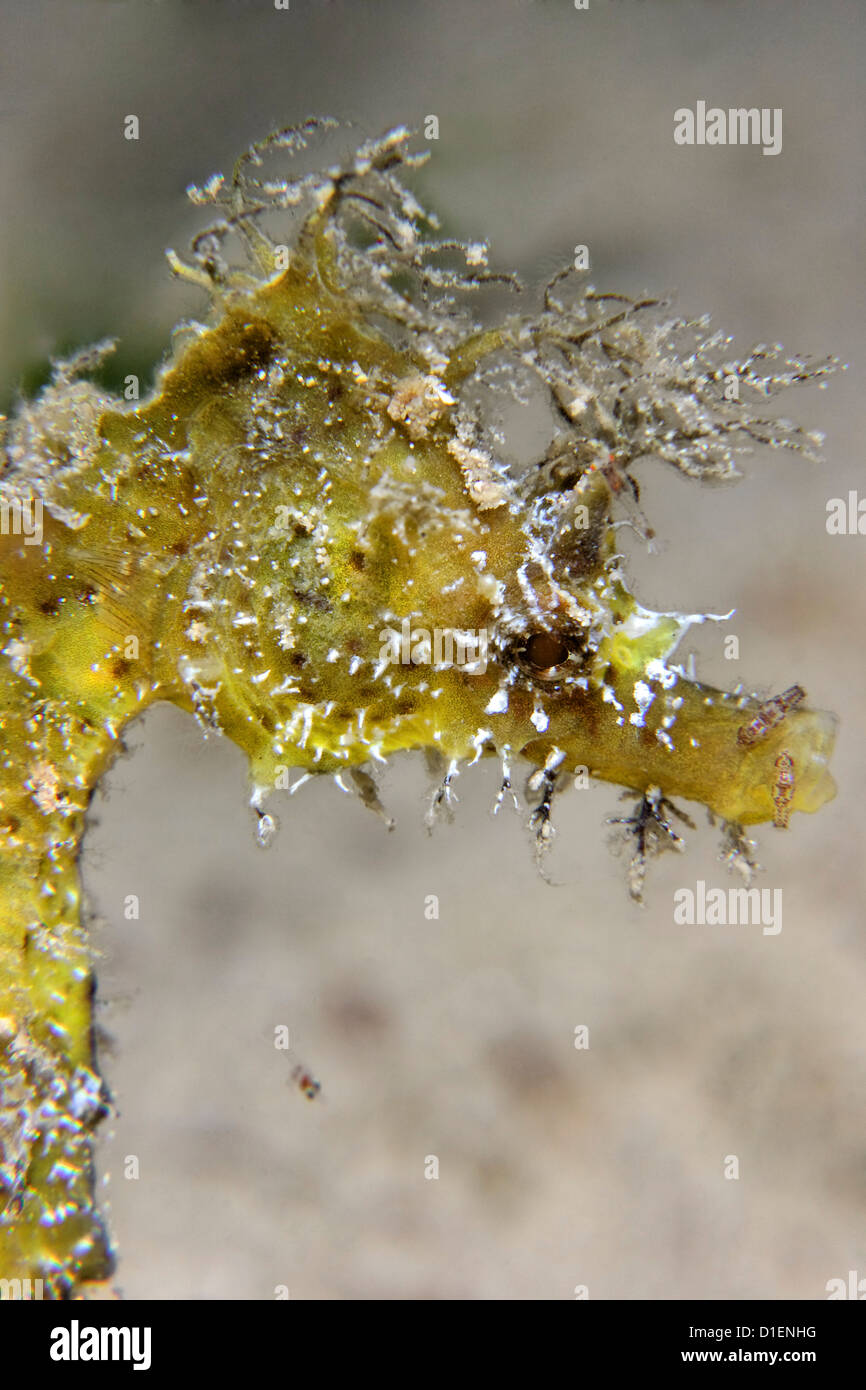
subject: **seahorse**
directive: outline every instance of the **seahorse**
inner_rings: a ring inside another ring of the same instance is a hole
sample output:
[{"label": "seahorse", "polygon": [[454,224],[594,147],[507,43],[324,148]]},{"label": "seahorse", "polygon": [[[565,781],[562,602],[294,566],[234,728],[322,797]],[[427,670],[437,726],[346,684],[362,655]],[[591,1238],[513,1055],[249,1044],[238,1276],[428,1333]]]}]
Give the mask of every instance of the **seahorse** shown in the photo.
[{"label": "seahorse", "polygon": [[[621,785],[639,805],[623,822],[636,841],[630,887],[640,899],[648,850],[682,843],[670,825],[674,797],[702,803],[723,822],[730,858],[751,864],[745,827],[778,817],[779,756],[798,768],[784,812],[814,812],[832,797],[833,715],[799,705],[747,747],[737,734],[764,707],[759,697],[709,688],[672,659],[682,635],[705,615],[648,611],[631,593],[616,535],[625,524],[645,535],[634,465],[652,456],[698,480],[737,477],[736,452],[756,442],[813,452],[816,436],[754,414],[748,401],[834,369],[760,348],[732,365],[706,321],[675,318],[661,301],[595,292],[572,271],[553,277],[535,314],[510,313],[492,324],[470,308],[474,295],[524,293],[512,278],[489,270],[487,245],[442,239],[405,182],[420,160],[402,126],[321,173],[294,179],[263,176],[265,161],[332,134],[332,122],[312,119],[251,146],[227,180],[217,175],[189,195],[216,212],[186,260],[170,251],[171,269],[208,290],[208,320],[184,326],[146,399],[123,400],[88,379],[111,343],[56,364],[51,384],[2,423],[0,561],[0,1087],[0,1275],[42,1278],[50,1296],[67,1296],[109,1276],[113,1254],[94,1197],[90,1145],[107,1103],[91,1040],[93,965],[83,919],[78,863],[89,796],[120,748],[124,726],[155,701],[171,701],[236,742],[250,760],[251,800],[264,842],[272,827],[266,797],[294,774],[332,776],[383,815],[374,770],[397,750],[424,749],[440,770],[431,813],[444,807],[460,769],[492,755],[502,760],[504,795],[518,759],[529,766],[537,846],[549,843],[553,797],[575,773]],[[547,401],[558,426],[543,457],[526,466],[510,458],[497,420],[496,393]],[[233,241],[245,248],[241,265],[226,259]],[[274,243],[272,224],[286,227],[286,242]]]}]

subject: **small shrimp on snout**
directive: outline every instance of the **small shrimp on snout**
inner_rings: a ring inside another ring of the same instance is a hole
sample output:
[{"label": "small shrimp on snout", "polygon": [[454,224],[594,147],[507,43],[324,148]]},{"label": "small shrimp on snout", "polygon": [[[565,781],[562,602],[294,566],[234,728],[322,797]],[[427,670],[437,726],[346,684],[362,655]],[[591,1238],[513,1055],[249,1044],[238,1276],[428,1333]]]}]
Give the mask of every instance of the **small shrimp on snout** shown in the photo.
[{"label": "small shrimp on snout", "polygon": [[588,466],[585,474],[590,475],[600,472],[605,479],[614,495],[623,492],[626,486],[630,487],[637,502],[636,484],[625,472],[618,463],[614,453],[609,452],[606,460],[597,460]]},{"label": "small shrimp on snout", "polygon": [[585,470],[584,477],[600,473],[606,482],[612,496],[617,498],[631,514],[627,523],[652,550],[656,532],[649,524],[640,504],[640,491],[636,480],[628,473],[627,468],[613,452],[608,452],[606,459],[598,459]]},{"label": "small shrimp on snout", "polygon": [[777,777],[773,793],[773,799],[775,807],[774,826],[778,828],[787,828],[789,823],[791,803],[793,799],[795,786],[794,763],[789,753],[783,750],[775,760],[775,766],[777,770]]}]

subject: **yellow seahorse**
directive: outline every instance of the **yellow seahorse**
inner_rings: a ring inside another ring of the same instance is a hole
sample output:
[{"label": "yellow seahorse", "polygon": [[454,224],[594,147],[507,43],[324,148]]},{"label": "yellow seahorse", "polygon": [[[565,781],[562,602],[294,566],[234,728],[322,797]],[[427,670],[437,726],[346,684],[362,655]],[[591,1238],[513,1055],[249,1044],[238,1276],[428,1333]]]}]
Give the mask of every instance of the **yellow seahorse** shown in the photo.
[{"label": "yellow seahorse", "polygon": [[[655,303],[597,294],[565,272],[548,285],[540,311],[484,328],[466,310],[470,294],[505,279],[487,270],[487,246],[435,240],[433,224],[401,182],[400,167],[415,164],[404,128],[364,146],[346,163],[292,182],[259,176],[266,155],[298,149],[324,122],[310,121],[251,147],[227,182],[217,176],[191,196],[218,209],[186,264],[170,252],[174,270],[207,286],[212,301],[209,323],[185,326],[148,400],[123,402],[85,378],[106,344],[57,366],[52,384],[3,425],[0,556],[0,1087],[0,1276],[42,1278],[51,1295],[64,1295],[110,1272],[110,1249],[94,1205],[90,1139],[106,1105],[90,1042],[92,975],[77,864],[89,795],[116,752],[124,725],[154,701],[172,700],[246,750],[263,840],[271,825],[264,801],[293,771],[347,778],[366,804],[381,811],[371,767],[399,749],[425,748],[442,767],[437,806],[463,763],[498,755],[507,789],[516,758],[535,766],[533,822],[541,849],[550,835],[550,800],[565,778],[583,769],[636,795],[632,892],[639,898],[647,849],[678,841],[669,823],[672,796],[703,803],[724,822],[729,855],[749,867],[744,826],[776,818],[780,754],[797,770],[785,811],[815,811],[835,793],[827,767],[836,721],[801,704],[747,745],[737,736],[762,707],[759,698],[702,686],[671,659],[694,615],[648,612],[630,594],[616,540],[618,524],[643,526],[632,465],[651,454],[697,478],[735,477],[735,448],[756,441],[810,450],[812,436],[752,414],[746,401],[830,370],[759,349],[733,366],[720,356],[727,342]],[[506,462],[487,396],[497,388],[547,398],[559,425],[544,457],[528,469]],[[273,213],[298,227],[286,243],[273,243],[262,220]],[[222,255],[232,235],[246,243],[248,266],[231,269]]]}]

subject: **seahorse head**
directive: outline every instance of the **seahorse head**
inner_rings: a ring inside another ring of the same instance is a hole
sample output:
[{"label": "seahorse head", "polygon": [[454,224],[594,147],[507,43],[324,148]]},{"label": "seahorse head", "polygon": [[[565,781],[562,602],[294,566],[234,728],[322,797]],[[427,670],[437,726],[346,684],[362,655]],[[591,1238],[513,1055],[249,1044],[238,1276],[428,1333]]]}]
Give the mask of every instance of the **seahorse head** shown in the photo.
[{"label": "seahorse head", "polygon": [[[738,362],[706,321],[676,319],[661,302],[596,292],[570,269],[553,277],[532,313],[469,313],[472,296],[512,294],[514,279],[490,271],[486,245],[444,239],[401,180],[420,158],[408,153],[409,132],[398,129],[323,173],[294,180],[260,177],[264,158],[298,150],[323,122],[312,122],[252,147],[227,182],[218,176],[190,195],[217,208],[217,220],[194,241],[191,263],[169,254],[174,269],[208,288],[209,321],[184,326],[148,400],[124,405],[66,376],[14,427],[6,489],[36,490],[46,507],[49,542],[38,563],[20,551],[34,589],[25,663],[84,690],[97,718],[120,720],[144,699],[173,698],[238,742],[250,758],[257,805],[295,769],[341,775],[414,747],[438,753],[448,770],[490,754],[529,760],[551,785],[569,773],[585,773],[636,791],[699,800],[727,821],[745,824],[774,818],[778,755],[785,748],[796,770],[788,808],[813,811],[834,794],[827,764],[834,737],[834,717],[799,705],[749,743],[737,736],[761,711],[759,697],[703,687],[677,661],[677,644],[701,614],[649,612],[631,593],[618,539],[624,526],[652,539],[640,506],[636,466],[668,465],[699,481],[735,478],[737,448],[759,441],[810,451],[815,440],[791,424],[762,420],[749,405],[788,383],[824,374],[832,363],[777,362],[777,350],[759,348]],[[514,458],[504,415],[516,405],[544,413],[550,427],[535,457]],[[234,269],[223,257],[232,234],[246,243],[248,264]],[[68,586],[58,590],[57,556],[69,561]],[[59,433],[69,459],[58,466]]]},{"label": "seahorse head", "polygon": [[[760,439],[807,450],[815,440],[791,426],[761,421],[743,401],[785,383],[785,371],[769,376],[765,348],[721,370],[720,353],[727,343],[704,322],[672,318],[658,302],[596,293],[567,271],[547,285],[540,311],[486,326],[468,315],[462,301],[504,278],[488,271],[486,246],[438,240],[397,174],[419,160],[406,153],[407,132],[399,129],[319,178],[264,186],[242,161],[228,190],[216,179],[194,196],[220,204],[225,216],[197,246],[194,267],[174,267],[206,281],[215,302],[214,323],[190,341],[163,378],[159,394],[126,425],[170,444],[188,472],[192,519],[178,610],[167,612],[165,646],[178,650],[177,671],[192,705],[246,747],[261,796],[291,767],[338,774],[409,747],[437,750],[451,768],[489,754],[527,759],[553,777],[579,770],[641,792],[650,787],[703,802],[727,820],[748,823],[774,817],[775,760],[783,743],[798,766],[792,809],[814,810],[834,793],[826,765],[835,733],[832,715],[792,709],[783,727],[745,748],[736,733],[761,705],[757,697],[711,690],[689,677],[673,655],[684,632],[705,615],[649,612],[631,594],[616,535],[624,524],[652,536],[640,509],[635,464],[653,457],[699,480],[734,478],[736,447]],[[531,404],[542,395],[553,423],[542,457],[515,467],[495,411],[497,394]],[[261,206],[305,208],[292,244],[275,244],[258,229]],[[252,248],[258,276],[229,271],[218,255],[222,237],[240,229]],[[312,123],[269,143],[296,145],[311,132]],[[266,150],[252,150],[254,170]]]}]

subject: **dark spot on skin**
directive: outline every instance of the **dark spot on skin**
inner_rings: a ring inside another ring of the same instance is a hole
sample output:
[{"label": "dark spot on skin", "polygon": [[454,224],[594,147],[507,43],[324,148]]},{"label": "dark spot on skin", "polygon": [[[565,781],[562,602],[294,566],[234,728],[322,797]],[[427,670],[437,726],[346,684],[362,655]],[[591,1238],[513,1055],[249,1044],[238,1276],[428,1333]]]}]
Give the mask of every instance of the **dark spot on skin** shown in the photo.
[{"label": "dark spot on skin", "polygon": [[351,564],[354,569],[360,572],[364,570],[366,565],[366,557],[363,552],[356,550],[351,553],[349,559]]},{"label": "dark spot on skin", "polygon": [[183,540],[178,540],[169,547],[170,553],[171,553],[177,556],[184,556],[188,553],[189,547],[188,543]]},{"label": "dark spot on skin", "polygon": [[3,824],[3,829],[9,834],[15,834],[20,828],[20,820],[14,815],[8,816]]},{"label": "dark spot on skin", "polygon": [[76,593],[76,598],[83,604],[92,605],[96,599],[97,591],[93,586],[87,585]]},{"label": "dark spot on skin", "polygon": [[136,480],[151,483],[156,481],[157,475],[156,471],[151,464],[145,462],[136,467],[133,475]]},{"label": "dark spot on skin", "polygon": [[121,658],[114,663],[111,669],[112,675],[118,679],[128,674],[131,667],[131,663],[125,659]]},{"label": "dark spot on skin", "polygon": [[[201,401],[203,395],[224,396],[235,385],[248,379],[272,360],[277,348],[276,334],[267,322],[236,313],[226,319],[218,330],[190,346],[179,363],[165,378],[159,408],[160,417],[172,420],[179,440],[186,434],[182,420],[190,403]],[[140,417],[146,424],[149,409],[145,408]]]},{"label": "dark spot on skin", "polygon": [[295,669],[299,669],[308,664],[308,657],[302,652],[297,651],[290,654],[289,661],[290,665]]},{"label": "dark spot on skin", "polygon": [[308,604],[313,607],[322,612],[329,613],[333,612],[333,608],[330,602],[323,596],[311,591],[300,590],[296,588],[292,591],[294,596],[302,602]]},{"label": "dark spot on skin", "polygon": [[202,384],[229,386],[247,377],[268,364],[273,355],[276,345],[274,332],[270,325],[260,319],[247,322],[233,324],[221,338],[218,352],[214,353],[212,359],[204,358],[200,366]]},{"label": "dark spot on skin", "polygon": [[396,706],[397,714],[409,714],[414,713],[417,709],[418,703],[417,698],[413,695],[407,694],[398,699]]},{"label": "dark spot on skin", "polygon": [[57,616],[60,610],[60,601],[54,598],[49,598],[40,602],[38,606],[41,613],[47,616]]}]

